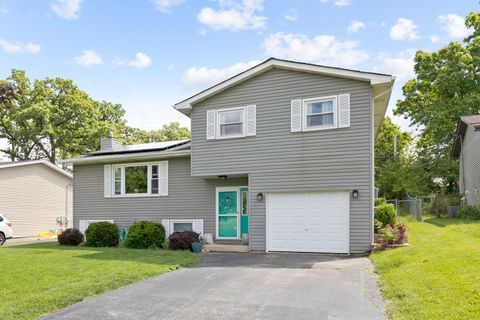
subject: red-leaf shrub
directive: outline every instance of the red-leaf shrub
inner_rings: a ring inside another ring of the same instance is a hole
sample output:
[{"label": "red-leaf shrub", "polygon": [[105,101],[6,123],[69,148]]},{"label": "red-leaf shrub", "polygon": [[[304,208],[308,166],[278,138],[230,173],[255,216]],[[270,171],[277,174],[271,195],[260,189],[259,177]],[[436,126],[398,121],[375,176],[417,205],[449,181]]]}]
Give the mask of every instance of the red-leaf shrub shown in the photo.
[{"label": "red-leaf shrub", "polygon": [[84,240],[84,236],[83,235],[78,229],[74,228],[69,228],[64,231],[58,236],[58,242],[60,245],[73,246],[77,246]]},{"label": "red-leaf shrub", "polygon": [[175,232],[169,236],[169,248],[172,250],[191,250],[191,246],[193,242],[199,242],[199,234],[195,232],[191,231],[185,231],[181,232]]}]

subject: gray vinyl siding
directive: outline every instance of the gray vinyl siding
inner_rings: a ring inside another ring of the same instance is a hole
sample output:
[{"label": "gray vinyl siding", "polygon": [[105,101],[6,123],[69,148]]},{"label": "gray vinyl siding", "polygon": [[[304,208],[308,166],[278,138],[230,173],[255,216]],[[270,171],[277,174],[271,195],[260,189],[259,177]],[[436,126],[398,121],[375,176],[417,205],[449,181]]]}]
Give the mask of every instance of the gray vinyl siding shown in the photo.
[{"label": "gray vinyl siding", "polygon": [[[371,154],[371,87],[367,82],[301,72],[274,69],[257,76],[194,105],[192,109],[192,175],[210,177],[222,174],[247,174],[249,179],[251,211],[250,220],[250,245],[253,249],[264,250],[266,246],[266,214],[265,201],[258,202],[255,196],[259,192],[318,190],[348,190],[359,189],[360,199],[351,199],[350,236],[350,248],[352,252],[370,251],[372,179],[371,174],[372,163]],[[321,97],[350,92],[351,104],[351,127],[347,128],[294,133],[290,133],[290,103],[292,99]],[[206,110],[252,105],[256,105],[256,136],[236,139],[206,140]]]},{"label": "gray vinyl siding", "polygon": [[460,190],[465,196],[467,204],[472,205],[480,205],[480,131],[475,131],[468,125],[463,140],[461,153],[459,161],[460,169]]},{"label": "gray vinyl siding", "polygon": [[159,222],[163,219],[204,219],[204,232],[215,234],[215,187],[220,186],[248,185],[247,179],[211,180],[190,176],[190,157],[168,159],[169,165],[169,196],[124,198],[104,198],[104,164],[80,165],[75,165],[74,170],[74,225],[78,228],[80,220],[113,220],[117,226],[122,227],[129,226],[136,221],[145,220]]}]

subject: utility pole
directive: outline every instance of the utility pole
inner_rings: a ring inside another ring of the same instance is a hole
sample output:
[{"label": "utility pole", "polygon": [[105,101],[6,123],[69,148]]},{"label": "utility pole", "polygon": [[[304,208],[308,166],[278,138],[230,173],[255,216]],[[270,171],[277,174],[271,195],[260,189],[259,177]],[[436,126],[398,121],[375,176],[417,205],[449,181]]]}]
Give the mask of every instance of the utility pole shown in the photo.
[{"label": "utility pole", "polygon": [[393,158],[395,159],[397,155],[397,137],[395,134],[393,141]]}]

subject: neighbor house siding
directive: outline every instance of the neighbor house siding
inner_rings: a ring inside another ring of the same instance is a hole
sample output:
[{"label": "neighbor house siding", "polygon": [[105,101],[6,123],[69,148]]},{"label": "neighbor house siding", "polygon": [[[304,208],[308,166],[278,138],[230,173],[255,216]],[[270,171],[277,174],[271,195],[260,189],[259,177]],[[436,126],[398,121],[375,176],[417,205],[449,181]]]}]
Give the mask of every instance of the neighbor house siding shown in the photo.
[{"label": "neighbor house siding", "polygon": [[468,125],[462,142],[460,160],[460,191],[465,194],[467,204],[472,205],[480,205],[480,133],[469,126]]},{"label": "neighbor house siding", "polygon": [[215,234],[215,188],[219,186],[240,185],[238,184],[248,185],[247,179],[231,179],[224,181],[216,179],[210,180],[190,176],[190,157],[169,159],[169,186],[168,196],[105,198],[103,190],[104,186],[104,164],[80,165],[74,165],[74,226],[79,227],[79,220],[113,220],[115,224],[121,228],[132,225],[135,221],[147,220],[161,223],[161,219],[204,219],[204,232]]},{"label": "neighbor house siding", "polygon": [[[264,250],[266,234],[265,201],[258,202],[255,195],[259,192],[318,190],[347,190],[358,189],[360,193],[359,199],[351,199],[351,218],[350,248],[352,252],[370,250],[371,207],[372,185],[371,170],[372,166],[371,149],[371,88],[369,83],[355,80],[278,69],[274,69],[257,76],[194,105],[192,109],[192,176],[216,176],[220,174],[248,174],[251,202],[250,240],[252,249]],[[350,93],[351,105],[351,127],[347,128],[294,133],[290,133],[290,100],[336,95],[342,93]],[[206,140],[206,116],[207,110],[256,104],[256,136],[236,139]]]},{"label": "neighbor house siding", "polygon": [[4,214],[12,223],[15,237],[35,236],[42,232],[47,232],[51,229],[55,229],[61,226],[57,224],[57,217],[64,216],[69,220],[71,227],[72,213],[72,179],[42,164],[33,164],[31,165],[23,165],[0,169],[0,212]]}]

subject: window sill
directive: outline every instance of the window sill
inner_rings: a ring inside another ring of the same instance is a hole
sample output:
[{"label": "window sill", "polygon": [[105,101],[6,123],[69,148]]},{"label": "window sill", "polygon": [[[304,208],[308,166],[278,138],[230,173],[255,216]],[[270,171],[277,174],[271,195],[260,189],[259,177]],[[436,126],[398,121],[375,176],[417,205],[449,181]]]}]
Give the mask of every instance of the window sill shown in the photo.
[{"label": "window sill", "polygon": [[318,131],[327,130],[340,129],[344,129],[337,126],[330,126],[326,127],[321,127],[305,128],[302,129],[302,132]]},{"label": "window sill", "polygon": [[146,197],[144,198],[153,197],[164,197],[169,195],[151,194],[130,194],[128,195],[112,195],[111,198],[139,198]]}]

